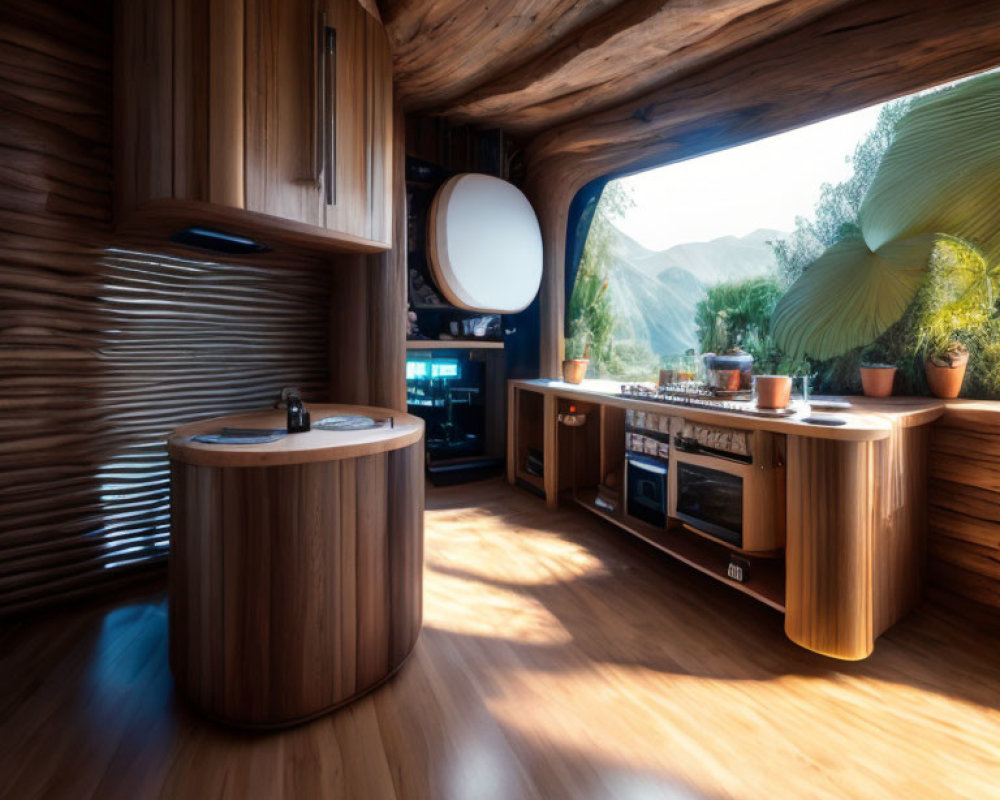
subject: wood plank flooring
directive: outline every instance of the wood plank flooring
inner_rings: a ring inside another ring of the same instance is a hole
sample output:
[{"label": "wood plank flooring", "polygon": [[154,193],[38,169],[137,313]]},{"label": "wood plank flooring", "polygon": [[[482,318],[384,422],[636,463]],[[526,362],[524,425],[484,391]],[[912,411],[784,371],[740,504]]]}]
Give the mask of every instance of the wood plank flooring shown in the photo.
[{"label": "wood plank flooring", "polygon": [[240,733],[198,719],[175,696],[166,658],[166,605],[162,589],[10,622],[0,628],[0,798],[47,799],[356,798],[360,800],[459,800],[711,798],[997,798],[1000,785],[1000,623],[983,608],[927,602],[878,641],[872,658],[858,663],[835,662],[802,650],[784,639],[781,614],[682,566],[575,507],[547,513],[540,498],[493,481],[428,491],[425,628],[414,654],[394,680],[349,708],[288,732],[265,734]]}]

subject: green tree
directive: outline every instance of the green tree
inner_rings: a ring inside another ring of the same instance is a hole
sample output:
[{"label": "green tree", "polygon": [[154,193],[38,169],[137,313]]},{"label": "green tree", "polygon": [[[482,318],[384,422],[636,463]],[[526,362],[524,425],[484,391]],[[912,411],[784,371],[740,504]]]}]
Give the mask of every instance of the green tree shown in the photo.
[{"label": "green tree", "polygon": [[614,374],[610,369],[613,352],[614,317],[606,266],[613,256],[613,240],[612,221],[620,218],[635,203],[619,181],[611,181],[606,185],[598,202],[584,248],[569,306],[568,322],[570,335],[567,342],[566,353],[568,358],[581,357],[589,345],[592,373],[597,375]]},{"label": "green tree", "polygon": [[789,363],[775,345],[770,329],[770,318],[783,292],[775,278],[765,276],[719,284],[708,289],[705,298],[698,302],[695,313],[699,343],[702,352],[721,353],[738,346],[753,356],[757,366],[770,372],[793,372],[797,366]]},{"label": "green tree", "polygon": [[812,218],[797,217],[794,230],[785,238],[771,243],[778,265],[779,278],[783,286],[788,286],[800,276],[804,268],[819,258],[828,247],[858,232],[861,205],[873,181],[882,157],[890,145],[897,121],[903,117],[913,102],[913,98],[904,98],[884,105],[880,111],[875,125],[847,159],[852,168],[852,174],[845,181],[835,184],[823,183]]}]

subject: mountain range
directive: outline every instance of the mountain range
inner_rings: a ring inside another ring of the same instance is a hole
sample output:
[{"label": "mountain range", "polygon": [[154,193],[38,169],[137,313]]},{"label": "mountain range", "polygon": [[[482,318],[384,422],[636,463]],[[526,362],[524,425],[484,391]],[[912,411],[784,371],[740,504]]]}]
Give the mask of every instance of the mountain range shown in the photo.
[{"label": "mountain range", "polygon": [[743,237],[727,236],[709,241],[680,244],[661,251],[650,251],[613,226],[612,261],[607,266],[611,301],[615,319],[615,341],[646,342],[657,355],[680,354],[691,348],[697,349],[695,307],[710,286],[774,273],[777,267],[769,241],[784,238],[787,234],[774,230],[758,229]]}]

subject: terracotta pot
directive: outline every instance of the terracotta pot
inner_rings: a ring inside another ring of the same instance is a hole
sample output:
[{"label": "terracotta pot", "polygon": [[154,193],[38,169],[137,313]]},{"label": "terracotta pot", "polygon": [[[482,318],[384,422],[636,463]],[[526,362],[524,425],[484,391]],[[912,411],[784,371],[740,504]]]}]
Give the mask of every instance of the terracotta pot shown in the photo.
[{"label": "terracotta pot", "polygon": [[865,396],[880,398],[888,397],[892,395],[894,379],[896,372],[896,367],[868,367],[862,366],[860,369],[863,389]]},{"label": "terracotta pot", "polygon": [[759,408],[776,409],[784,409],[789,405],[792,386],[792,380],[790,376],[774,375],[757,375],[755,381],[757,396],[757,404]]},{"label": "terracotta pot", "polygon": [[589,365],[589,359],[572,359],[563,361],[562,366],[563,378],[566,383],[578,384],[582,382],[586,374],[587,369]]},{"label": "terracotta pot", "polygon": [[927,380],[932,394],[937,397],[947,399],[957,398],[961,390],[969,356],[966,354],[952,366],[940,366],[934,363],[929,359],[925,361],[925,368]]}]

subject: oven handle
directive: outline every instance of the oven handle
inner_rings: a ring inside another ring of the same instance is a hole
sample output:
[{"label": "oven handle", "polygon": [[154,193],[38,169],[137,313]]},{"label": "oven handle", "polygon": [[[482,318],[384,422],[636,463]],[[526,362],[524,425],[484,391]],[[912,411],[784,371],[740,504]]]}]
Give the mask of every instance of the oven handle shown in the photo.
[{"label": "oven handle", "polygon": [[636,459],[629,458],[628,461],[631,466],[659,475],[666,475],[668,472],[668,468],[661,465],[647,462]]}]

